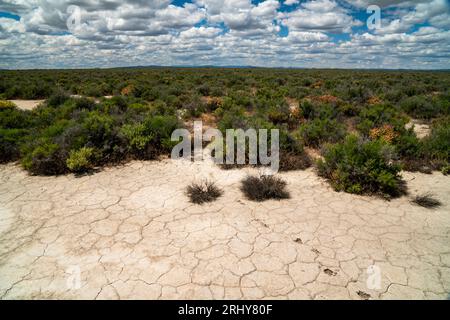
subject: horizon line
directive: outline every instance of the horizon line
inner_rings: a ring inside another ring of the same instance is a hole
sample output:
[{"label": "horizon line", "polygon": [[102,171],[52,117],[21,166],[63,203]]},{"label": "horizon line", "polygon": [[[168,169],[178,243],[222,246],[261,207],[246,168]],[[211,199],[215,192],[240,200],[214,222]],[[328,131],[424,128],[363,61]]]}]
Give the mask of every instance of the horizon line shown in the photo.
[{"label": "horizon line", "polygon": [[314,67],[286,67],[278,66],[270,67],[246,65],[197,65],[199,66],[191,65],[141,65],[143,66],[137,65],[133,66],[103,67],[83,67],[39,68],[0,68],[0,71],[34,71],[79,70],[103,70],[126,69],[134,69],[169,68],[178,69],[182,68],[187,69],[205,69],[209,68],[224,69],[262,69],[275,70],[279,69],[286,70],[332,70],[355,71],[446,71],[444,72],[450,71],[450,69],[432,69],[434,68],[426,69],[402,68],[351,68],[329,67],[318,68]]}]

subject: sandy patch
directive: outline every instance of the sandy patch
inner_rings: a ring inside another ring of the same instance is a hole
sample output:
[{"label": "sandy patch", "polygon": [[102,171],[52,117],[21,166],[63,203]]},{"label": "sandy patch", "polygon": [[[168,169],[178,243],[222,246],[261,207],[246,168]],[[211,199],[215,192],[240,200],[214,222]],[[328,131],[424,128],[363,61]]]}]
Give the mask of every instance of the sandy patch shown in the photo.
[{"label": "sandy patch", "polygon": [[31,110],[38,106],[40,104],[44,102],[46,100],[8,100],[11,102],[15,104],[19,109],[26,110]]},{"label": "sandy patch", "polygon": [[[387,201],[335,192],[311,170],[279,174],[288,182],[291,199],[258,203],[246,200],[239,189],[241,180],[246,174],[255,173],[257,169],[221,170],[207,161],[194,163],[165,160],[160,162],[131,162],[124,166],[106,169],[93,175],[84,176],[34,177],[12,164],[0,165],[0,234],[0,297],[4,299],[37,298],[129,299],[133,298],[160,299],[236,299],[269,298],[296,299],[353,299],[424,298],[445,299],[450,289],[450,186],[448,178],[438,173],[430,175],[404,173],[412,195],[421,192],[432,192],[444,205],[438,209],[430,210],[411,204],[408,197]],[[215,202],[201,206],[189,203],[184,192],[189,183],[203,178],[213,179],[226,193]],[[382,273],[375,287],[367,285],[368,277],[378,270]],[[79,271],[80,283],[72,283]]]},{"label": "sandy patch", "polygon": [[419,139],[422,139],[426,137],[430,134],[431,130],[430,126],[427,124],[425,124],[419,120],[412,119],[409,123],[406,124],[406,128],[409,129],[413,127],[414,125],[414,131],[416,135]]}]

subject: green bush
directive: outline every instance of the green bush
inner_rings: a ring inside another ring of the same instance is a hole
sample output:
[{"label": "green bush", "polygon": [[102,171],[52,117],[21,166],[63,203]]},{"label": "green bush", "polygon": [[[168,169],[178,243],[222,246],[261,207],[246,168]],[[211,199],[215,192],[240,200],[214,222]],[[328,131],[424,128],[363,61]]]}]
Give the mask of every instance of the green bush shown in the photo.
[{"label": "green bush", "polygon": [[323,152],[324,159],[318,161],[318,171],[320,175],[328,179],[335,190],[359,194],[380,194],[390,196],[398,196],[403,192],[402,183],[399,176],[400,166],[393,163],[394,153],[393,147],[380,140],[370,141],[365,140],[354,135],[347,137],[342,144],[328,145]]},{"label": "green bush", "polygon": [[277,124],[288,123],[290,119],[290,110],[288,105],[284,103],[282,105],[270,108],[268,112],[268,117],[271,122],[275,124]]},{"label": "green bush", "polygon": [[339,108],[326,103],[322,103],[312,102],[305,100],[300,104],[300,109],[304,118],[313,120],[314,119],[334,119],[340,116],[340,110]]},{"label": "green bush", "polygon": [[180,124],[178,120],[175,116],[166,116],[159,115],[155,116],[152,116],[145,119],[144,124],[146,134],[152,136],[152,141],[160,152],[168,152],[179,142],[172,142],[171,139],[172,132],[180,127]]},{"label": "green bush", "polygon": [[439,169],[443,167],[450,162],[450,116],[441,120],[434,122],[432,126],[430,135],[423,140],[423,145],[424,153],[430,162],[434,163],[433,167]]},{"label": "green bush", "polygon": [[145,158],[149,159],[154,157],[154,151],[149,145],[153,138],[151,135],[146,135],[146,128],[141,122],[136,124],[126,124],[122,127],[120,132],[126,139],[128,143],[128,148],[133,154],[139,158],[145,159]]},{"label": "green bush", "polygon": [[395,137],[393,142],[395,146],[397,155],[402,158],[411,159],[415,159],[423,157],[423,150],[422,152],[423,145],[421,141],[417,137],[412,129],[404,131],[400,134]]},{"label": "green bush", "polygon": [[92,169],[94,166],[93,159],[94,161],[94,152],[95,152],[94,148],[84,147],[78,150],[72,150],[69,155],[68,159],[66,161],[67,166],[69,170],[73,172],[78,173],[86,172]]},{"label": "green bush", "polygon": [[122,127],[120,131],[128,143],[128,148],[136,157],[143,159],[151,159],[164,152],[169,152],[176,143],[171,141],[171,133],[180,126],[177,118],[173,116],[148,116],[142,123],[126,124]]},{"label": "green bush", "polygon": [[89,110],[94,110],[96,106],[95,101],[91,99],[83,97],[82,98],[78,98],[74,99],[75,101],[75,105],[76,109],[80,109],[80,110],[84,109]]},{"label": "green bush", "polygon": [[0,128],[0,163],[5,163],[11,161],[18,160],[20,156],[20,145],[22,141],[28,132],[27,130],[21,129],[6,129]]},{"label": "green bush", "polygon": [[62,174],[67,172],[66,162],[67,154],[58,146],[60,145],[45,140],[41,140],[27,153],[25,155],[22,159],[22,163],[23,167],[32,173],[38,175],[55,175]]},{"label": "green bush", "polygon": [[6,108],[0,109],[0,128],[17,129],[29,128],[31,125],[33,120],[30,116],[30,112],[18,109],[14,107],[12,108]]},{"label": "green bush", "polygon": [[89,142],[100,149],[104,149],[104,148],[109,146],[113,139],[115,122],[114,118],[107,114],[102,113],[99,111],[92,111],[88,113],[83,122],[82,125],[85,130]]},{"label": "green bush", "polygon": [[409,115],[414,118],[421,119],[429,119],[438,117],[447,113],[448,115],[449,106],[448,102],[446,102],[438,97],[434,97],[432,98],[424,96],[411,96],[413,97],[408,97],[401,101],[401,108]]},{"label": "green bush", "polygon": [[389,105],[385,104],[377,104],[379,105],[368,106],[362,109],[360,113],[357,128],[359,130],[365,135],[368,136],[371,129],[380,127],[386,124],[391,125],[396,131],[400,131],[404,130],[405,125],[408,120],[397,110],[393,107]]},{"label": "green bush", "polygon": [[300,126],[299,131],[299,135],[307,146],[318,147],[324,143],[328,142],[331,143],[337,142],[341,140],[345,137],[346,133],[346,126],[336,120],[332,119],[315,119],[305,123]]},{"label": "green bush", "polygon": [[63,104],[70,98],[68,94],[61,90],[59,90],[56,92],[47,99],[47,105],[50,107],[57,107]]},{"label": "green bush", "polygon": [[3,100],[0,100],[0,110],[9,109],[13,109],[18,107],[12,102]]},{"label": "green bush", "polygon": [[442,166],[441,171],[443,175],[449,175],[450,173],[450,164],[446,163],[448,164],[444,164],[446,165]]}]

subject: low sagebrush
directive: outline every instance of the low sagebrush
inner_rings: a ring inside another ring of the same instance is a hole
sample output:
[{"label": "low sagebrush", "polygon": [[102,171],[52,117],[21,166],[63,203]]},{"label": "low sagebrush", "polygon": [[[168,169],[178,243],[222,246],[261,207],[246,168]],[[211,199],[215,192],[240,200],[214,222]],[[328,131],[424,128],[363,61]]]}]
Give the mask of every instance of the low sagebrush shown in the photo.
[{"label": "low sagebrush", "polygon": [[280,171],[303,170],[309,168],[312,164],[312,162],[309,156],[304,152],[297,154],[292,152],[288,152],[282,151],[284,152],[280,152],[279,159],[280,161],[279,165],[279,169]]},{"label": "low sagebrush", "polygon": [[196,204],[200,204],[208,202],[211,202],[215,200],[223,194],[223,191],[214,184],[216,183],[206,180],[199,183],[194,182],[187,187],[187,194],[191,202]]},{"label": "low sagebrush", "polygon": [[412,202],[418,205],[429,209],[433,209],[438,207],[442,205],[442,203],[438,200],[434,198],[433,199],[433,195],[429,193],[425,193],[427,194],[419,195],[418,195],[412,199]]},{"label": "low sagebrush", "polygon": [[290,197],[289,193],[285,189],[287,183],[283,180],[274,176],[264,175],[258,176],[249,176],[242,180],[242,184],[241,189],[248,199],[256,201],[262,201],[270,199],[285,199]]}]

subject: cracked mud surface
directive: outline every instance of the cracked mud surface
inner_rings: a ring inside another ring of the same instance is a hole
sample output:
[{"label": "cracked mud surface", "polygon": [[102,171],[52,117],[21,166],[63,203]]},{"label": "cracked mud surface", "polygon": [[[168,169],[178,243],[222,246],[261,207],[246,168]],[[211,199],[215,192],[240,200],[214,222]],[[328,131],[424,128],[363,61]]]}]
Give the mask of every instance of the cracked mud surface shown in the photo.
[{"label": "cracked mud surface", "polygon": [[[246,200],[239,189],[241,178],[256,169],[224,170],[201,163],[190,164],[166,160],[159,162],[134,162],[86,176],[33,177],[13,164],[0,166],[0,298],[5,299],[33,298],[38,299],[256,299],[264,298],[301,299],[446,299],[450,290],[450,179],[438,173],[431,175],[404,173],[411,195],[430,191],[444,204],[436,210],[429,210],[410,203],[408,197],[387,201],[335,192],[311,170],[279,174],[288,182],[291,199],[258,203]],[[189,203],[184,193],[185,187],[194,180],[206,177],[214,180],[226,192],[218,201],[200,206]],[[367,288],[368,268],[381,270],[380,288]],[[77,267],[80,271],[80,288],[68,286]]]}]

